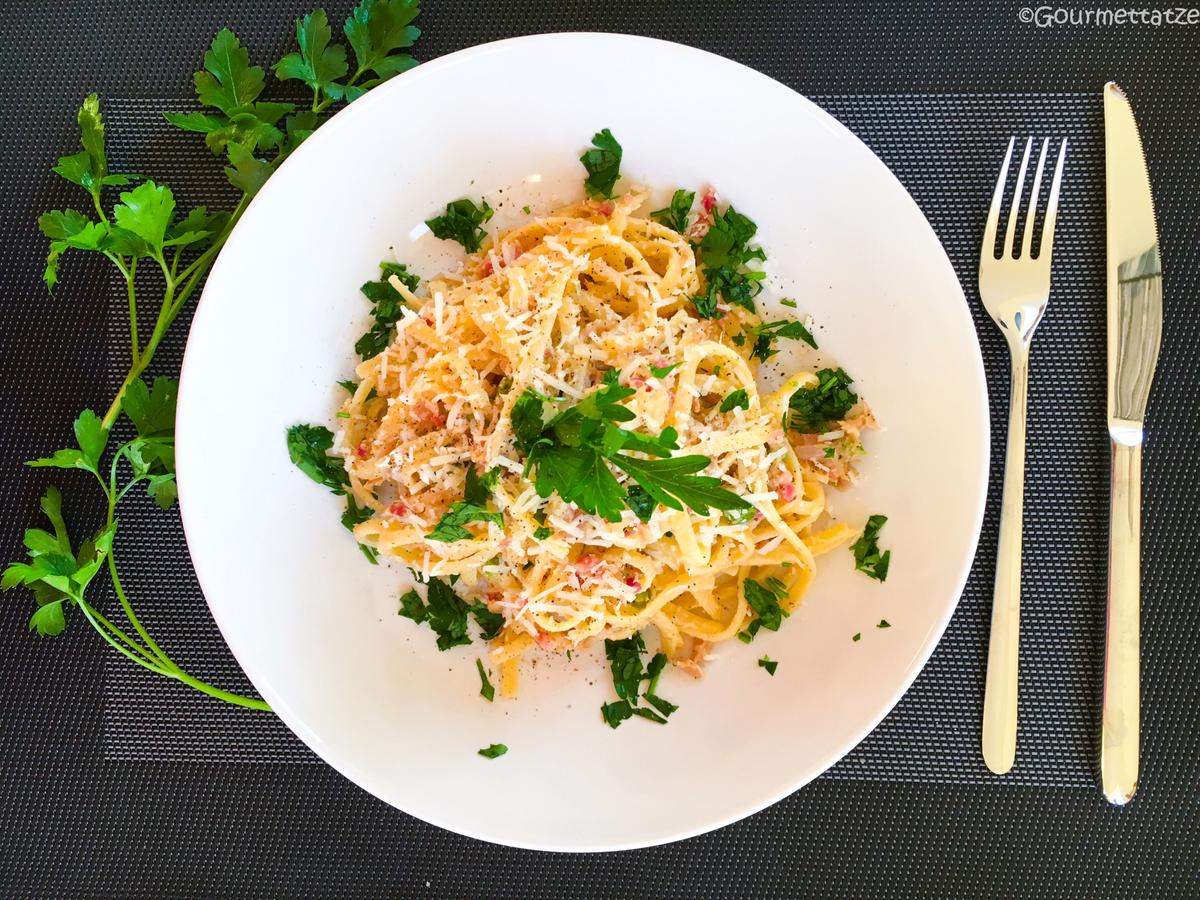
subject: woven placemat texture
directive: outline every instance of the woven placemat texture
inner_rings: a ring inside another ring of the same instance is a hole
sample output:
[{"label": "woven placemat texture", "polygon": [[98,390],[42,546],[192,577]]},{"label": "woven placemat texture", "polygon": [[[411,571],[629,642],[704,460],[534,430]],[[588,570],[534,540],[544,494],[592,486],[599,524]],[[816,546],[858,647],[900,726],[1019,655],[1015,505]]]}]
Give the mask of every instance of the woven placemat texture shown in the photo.
[{"label": "woven placemat texture", "polygon": [[[38,640],[26,633],[26,600],[5,594],[0,610],[0,892],[8,896],[716,896],[1055,896],[1200,897],[1200,706],[1200,619],[1193,611],[1200,542],[1200,472],[1191,449],[1200,385],[1200,332],[1189,307],[1200,292],[1200,244],[1195,239],[1200,161],[1200,27],[1040,27],[1020,21],[1020,3],[828,2],[601,0],[548,4],[534,0],[426,0],[418,56],[424,60],[485,41],[538,31],[599,30],[645,34],[698,46],[744,62],[815,98],[872,146],[911,191],[947,247],[971,303],[990,380],[996,454],[1001,446],[1007,368],[999,335],[981,316],[973,286],[983,210],[1008,135],[1063,134],[1073,141],[1057,245],[1054,299],[1034,347],[1018,768],[1005,780],[987,777],[977,756],[997,495],[992,491],[978,557],[959,610],[924,674],[880,728],[826,777],[745,822],[666,848],[591,857],[537,854],[482,844],[430,827],[373,799],[312,757],[272,719],[224,709],[179,687],[138,678],[77,621],[60,639]],[[217,27],[231,25],[259,60],[275,59],[290,45],[289,20],[317,5],[310,0],[211,0],[202,4],[115,0],[18,1],[7,5],[0,40],[0,140],[6,208],[0,219],[0,400],[6,415],[0,441],[0,543],[13,559],[47,482],[63,484],[68,519],[79,534],[96,524],[96,496],[82,474],[22,469],[20,461],[62,445],[78,408],[108,403],[122,326],[114,284],[96,262],[69,260],[57,298],[48,301],[39,281],[45,248],[31,223],[42,210],[80,204],[76,190],[47,171],[56,156],[75,146],[74,113],[83,94],[97,89],[107,103],[114,156],[152,175],[170,175],[183,203],[221,200],[217,163],[191,137],[169,133],[156,116],[191,95],[190,75]],[[1113,810],[1094,791],[1105,578],[1106,447],[1103,426],[1103,202],[1099,87],[1113,77],[1130,91],[1145,138],[1163,237],[1167,318],[1146,454],[1143,611],[1143,785],[1130,808]],[[140,608],[173,654],[196,673],[235,689],[246,684],[223,650],[192,577],[175,518],[135,503],[124,517],[120,552]],[[345,18],[351,2],[326,3],[332,22]],[[180,330],[162,360],[178,360]],[[753,122],[733,123],[753,141]]]}]

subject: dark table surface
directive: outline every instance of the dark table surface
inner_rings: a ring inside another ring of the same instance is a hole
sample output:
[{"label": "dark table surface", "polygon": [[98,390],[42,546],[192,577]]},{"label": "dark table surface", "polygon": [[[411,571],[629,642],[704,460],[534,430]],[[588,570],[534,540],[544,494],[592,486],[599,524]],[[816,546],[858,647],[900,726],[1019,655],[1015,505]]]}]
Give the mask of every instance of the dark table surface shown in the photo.
[{"label": "dark table surface", "polygon": [[[1200,722],[1191,699],[1200,680],[1186,586],[1197,565],[1196,480],[1186,441],[1177,460],[1160,463],[1167,484],[1150,485],[1148,502],[1178,525],[1155,543],[1146,578],[1170,585],[1173,604],[1146,633],[1169,649],[1148,659],[1146,677],[1163,702],[1146,712],[1144,786],[1131,807],[1110,809],[1094,787],[1036,787],[998,780],[969,785],[825,778],[746,821],[710,835],[654,850],[591,856],[537,854],[484,844],[435,829],[381,804],[324,766],[293,763],[194,763],[115,759],[104,752],[106,653],[92,632],[76,627],[55,641],[27,634],[28,604],[6,594],[0,610],[0,885],[3,895],[160,895],[441,894],[449,896],[756,895],[869,896],[1195,896],[1200,894],[1200,808],[1194,794],[1200,772]],[[1115,78],[1134,96],[1159,200],[1198,213],[1200,25],[1037,25],[1021,21],[1020,3],[555,3],[428,0],[416,56],[426,59],[481,42],[536,31],[593,30],[645,34],[699,46],[746,63],[809,95],[1094,92]],[[13,557],[47,478],[18,464],[68,430],[77,409],[107,401],[105,338],[107,296],[47,301],[40,285],[42,246],[31,224],[46,202],[51,161],[75,144],[74,112],[86,92],[127,99],[189,97],[191,72],[216,28],[231,25],[258,59],[275,58],[289,41],[290,19],[312,7],[307,2],[131,2],[8,3],[0,62],[0,133],[8,207],[0,225],[0,375],[6,422],[0,440],[0,546]],[[1178,249],[1167,261],[1167,295],[1195,292],[1199,275],[1194,217],[1177,215],[1164,243]],[[1189,367],[1177,410],[1154,407],[1155,415],[1189,431],[1197,425],[1196,377]],[[1196,353],[1194,322],[1169,323],[1166,353]],[[343,19],[349,3],[330,3],[331,19]],[[1050,586],[1055,572],[1026,574]]]}]

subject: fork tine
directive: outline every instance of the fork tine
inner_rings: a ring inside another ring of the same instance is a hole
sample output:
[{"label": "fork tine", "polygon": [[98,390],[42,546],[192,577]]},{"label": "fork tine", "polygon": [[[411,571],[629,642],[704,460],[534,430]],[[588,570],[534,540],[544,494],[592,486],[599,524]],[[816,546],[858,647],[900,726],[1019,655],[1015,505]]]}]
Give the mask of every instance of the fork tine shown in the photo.
[{"label": "fork tine", "polygon": [[1068,140],[1064,137],[1061,143],[1050,192],[1039,251],[1039,260],[1044,256],[1048,266],[1053,246],[1053,242],[1061,184],[1068,145]]},{"label": "fork tine", "polygon": [[1032,136],[1026,143],[1012,200],[1006,230],[1005,241],[1003,249],[1003,257],[1007,258],[1012,256],[1017,217],[1024,191],[1025,181],[1032,145]]},{"label": "fork tine", "polygon": [[1030,256],[1033,232],[1045,163],[1047,156],[1049,144],[1049,138],[1044,138],[1042,143],[1027,211],[1022,243],[1021,257],[1027,260]]},{"label": "fork tine", "polygon": [[1010,138],[1003,163],[994,192],[986,222],[981,254],[995,259],[995,246],[998,223],[1004,190],[1015,143],[1015,136]]}]

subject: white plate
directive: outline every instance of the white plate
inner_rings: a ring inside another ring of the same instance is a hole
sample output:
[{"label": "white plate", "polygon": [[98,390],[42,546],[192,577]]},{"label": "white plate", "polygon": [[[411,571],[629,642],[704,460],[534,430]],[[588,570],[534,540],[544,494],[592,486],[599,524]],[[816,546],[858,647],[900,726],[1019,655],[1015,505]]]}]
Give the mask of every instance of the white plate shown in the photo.
[{"label": "white plate", "polygon": [[[739,64],[683,46],[617,35],[561,34],[507,40],[447,56],[387,83],[336,116],[287,161],[251,205],[214,267],[195,317],[184,362],[177,428],[181,505],[192,558],[210,608],[238,661],[284,722],[330,764],[376,796],[428,822],[491,842],[564,851],[608,850],[657,844],[704,832],[755,812],[812,780],[856,745],[892,707],[925,663],[955,607],[977,542],[984,500],[988,439],[984,373],[972,323],[952,266],[920,211],[888,170],[845,128],[792,90]],[[392,252],[427,276],[455,255],[418,226],[452,199],[487,193],[505,216],[528,201],[540,209],[581,189],[580,152],[601,127],[610,127],[625,147],[624,175],[660,189],[709,184],[758,222],[774,296],[791,295],[815,318],[823,352],[849,370],[886,429],[870,436],[864,479],[853,492],[832,494],[834,513],[855,523],[873,511],[890,515],[882,543],[894,550],[890,577],[883,586],[854,571],[849,551],[827,556],[806,602],[778,634],[763,633],[752,646],[728,642],[701,682],[670,672],[660,691],[681,706],[666,727],[635,719],[613,732],[599,718],[613,688],[600,662],[539,660],[518,701],[487,704],[479,698],[475,646],[437,653],[430,631],[396,615],[399,574],[367,565],[338,521],[340,502],[291,466],[285,448],[284,429],[297,422],[329,423],[369,309],[356,290]],[[509,754],[492,762],[475,753],[495,741],[509,745]],[[781,662],[773,679],[755,663],[764,653]]]}]

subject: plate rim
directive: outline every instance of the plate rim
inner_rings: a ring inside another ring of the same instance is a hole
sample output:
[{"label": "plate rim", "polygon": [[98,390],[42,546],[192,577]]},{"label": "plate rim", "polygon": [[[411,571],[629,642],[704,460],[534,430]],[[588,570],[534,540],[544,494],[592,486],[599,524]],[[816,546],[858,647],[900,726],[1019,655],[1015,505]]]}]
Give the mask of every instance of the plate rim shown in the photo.
[{"label": "plate rim", "polygon": [[[186,500],[188,478],[178,475],[180,520],[198,585],[224,642],[247,678],[279,718],[318,758],[371,796],[401,812],[442,829],[493,844],[532,850],[567,853],[618,852],[668,844],[715,831],[758,813],[805,787],[854,750],[890,713],[925,668],[958,607],[978,551],[987,499],[991,457],[991,422],[986,373],[978,337],[962,283],[937,233],[912,195],[890,168],[847,126],[803,94],[762,71],[719,54],[693,46],[652,37],[617,32],[559,31],[512,37],[471,46],[431,60],[393,78],[337,112],[319,128],[319,135],[331,135],[381,102],[392,92],[478,57],[511,50],[512,46],[598,40],[671,48],[704,57],[706,63],[736,67],[758,78],[767,79],[791,93],[870,165],[880,169],[901,192],[940,250],[939,262],[957,289],[958,308],[973,336],[971,357],[978,385],[980,455],[977,476],[980,487],[975,503],[972,545],[959,566],[954,597],[924,637],[903,679],[873,718],[849,740],[825,753],[806,775],[791,780],[762,800],[749,801],[733,813],[706,820],[699,825],[654,838],[619,843],[585,844],[510,841],[442,820],[440,816],[410,811],[376,794],[351,758],[332,759],[323,752],[323,740],[289,706],[267,676],[255,672],[244,647],[236,646],[217,607],[210,600],[201,569],[193,555]],[[178,408],[184,409],[190,380],[187,376],[195,359],[190,323],[180,373]],[[178,437],[187,433],[187,416],[180,416],[176,434],[177,472],[182,474],[188,467],[188,454],[179,450],[187,444]],[[209,272],[192,317],[200,314],[215,275],[223,268],[224,246]],[[281,180],[272,177],[248,204],[246,213],[280,189]],[[314,135],[279,165],[276,173],[283,171],[318,138]],[[226,243],[232,241],[243,222],[238,222]]]}]

